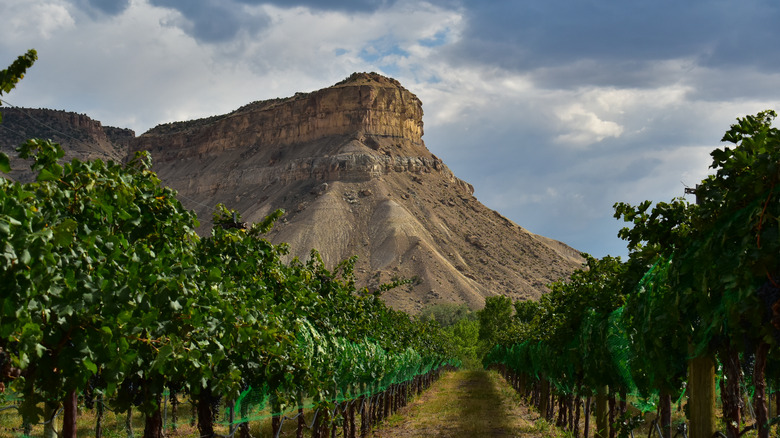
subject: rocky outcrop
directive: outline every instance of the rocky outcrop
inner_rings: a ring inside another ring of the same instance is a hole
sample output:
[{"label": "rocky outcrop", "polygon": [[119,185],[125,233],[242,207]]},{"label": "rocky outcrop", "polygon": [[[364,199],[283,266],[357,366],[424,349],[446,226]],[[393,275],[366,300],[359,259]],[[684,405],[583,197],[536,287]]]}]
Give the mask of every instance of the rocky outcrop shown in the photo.
[{"label": "rocky outcrop", "polygon": [[310,143],[328,137],[348,135],[364,141],[366,146],[378,149],[392,139],[392,145],[415,157],[424,152],[421,103],[416,96],[400,86],[397,81],[375,74],[355,74],[335,86],[312,93],[299,93],[292,97],[252,103],[226,115],[193,121],[172,123],[158,126],[144,134],[138,144],[138,148],[153,150],[161,160],[173,160],[238,149],[251,152],[259,145],[265,147]]},{"label": "rocky outcrop", "polygon": [[12,170],[10,177],[16,180],[29,181],[33,178],[27,162],[18,158],[15,149],[29,138],[50,139],[65,146],[66,155],[65,160],[76,158],[83,159],[92,159],[99,158],[104,160],[123,161],[127,155],[130,144],[135,137],[133,130],[104,126],[86,115],[58,110],[0,107],[3,121],[0,125],[0,150],[11,157]]}]

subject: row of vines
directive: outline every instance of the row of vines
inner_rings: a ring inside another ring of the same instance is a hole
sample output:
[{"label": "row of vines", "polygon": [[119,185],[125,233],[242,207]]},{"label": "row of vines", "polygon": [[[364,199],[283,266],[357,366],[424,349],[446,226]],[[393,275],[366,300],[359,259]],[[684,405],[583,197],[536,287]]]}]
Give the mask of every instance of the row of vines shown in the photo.
[{"label": "row of vines", "polygon": [[[629,400],[639,411],[658,411],[663,436],[670,438],[673,432],[671,422],[672,402],[677,400],[688,418],[691,438],[710,438],[722,426],[729,438],[737,438],[747,430],[756,429],[759,437],[767,438],[775,421],[769,411],[771,390],[780,384],[780,141],[780,131],[772,126],[774,110],[738,119],[722,139],[732,145],[712,151],[712,174],[695,187],[696,204],[679,197],[667,203],[615,204],[615,216],[630,224],[618,234],[628,242],[628,260],[606,256],[600,260],[586,255],[586,265],[564,281],[555,282],[539,302],[516,302],[513,320],[503,329],[496,346],[485,359],[485,364],[500,367],[515,386],[532,393],[532,388],[542,388],[541,400],[558,393],[564,408],[595,395],[598,433],[613,436],[618,428],[607,419],[607,400]],[[754,412],[755,421],[745,419],[747,411]],[[622,424],[632,426],[625,416]],[[718,416],[724,423],[717,427]]]},{"label": "row of vines", "polygon": [[[144,437],[162,436],[161,402],[168,393],[186,394],[197,407],[198,430],[203,437],[214,436],[214,406],[219,399],[236,414],[234,434],[248,435],[247,419],[262,408],[276,415],[310,402],[321,413],[336,412],[336,404],[357,400],[375,400],[387,391],[409,393],[450,361],[450,344],[436,324],[419,321],[385,306],[378,296],[392,284],[375,291],[357,290],[353,279],[353,258],[328,271],[315,251],[307,261],[286,261],[287,245],[274,245],[262,237],[282,214],[279,210],[258,224],[244,225],[234,211],[218,205],[211,234],[203,237],[196,235],[197,219],[154,174],[147,154],[139,154],[127,165],[98,161],[61,163],[63,148],[49,141],[29,140],[18,149],[21,158],[30,159],[37,181],[24,184],[0,179],[0,394],[18,398],[18,410],[25,424],[40,423],[64,406],[62,437],[76,437],[77,400],[88,390],[90,399],[110,400],[112,409],[121,412],[136,408],[146,416]],[[35,60],[33,50],[1,74],[6,93],[25,70]],[[312,435],[318,436],[335,418],[323,413]],[[0,154],[0,169],[8,171],[8,157]]]}]

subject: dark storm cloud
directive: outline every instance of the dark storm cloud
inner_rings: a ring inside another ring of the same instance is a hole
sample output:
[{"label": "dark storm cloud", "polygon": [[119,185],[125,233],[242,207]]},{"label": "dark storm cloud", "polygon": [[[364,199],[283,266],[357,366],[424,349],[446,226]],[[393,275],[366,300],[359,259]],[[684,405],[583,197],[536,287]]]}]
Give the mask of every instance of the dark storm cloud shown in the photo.
[{"label": "dark storm cloud", "polygon": [[130,5],[130,0],[77,0],[75,4],[85,7],[90,13],[98,12],[109,15],[116,15],[121,13]]},{"label": "dark storm cloud", "polygon": [[[259,4],[272,4],[276,6],[285,8],[302,6],[321,11],[369,12],[392,6],[400,1],[398,0],[236,0],[243,3],[256,5]],[[456,8],[461,6],[462,2],[458,0],[432,0],[427,2],[445,8]],[[477,3],[478,7],[481,6]]]},{"label": "dark storm cloud", "polygon": [[647,61],[635,59],[606,61],[593,59],[587,59],[564,64],[532,68],[532,75],[535,84],[543,88],[553,89],[573,89],[585,83],[590,86],[603,87],[632,88],[653,88],[676,82],[679,78],[684,77],[693,69],[693,65],[680,65],[664,67],[656,60]]},{"label": "dark storm cloud", "polygon": [[552,71],[553,76],[546,79],[549,84],[566,84],[570,86],[585,83],[591,85],[630,83],[634,86],[652,86],[656,78],[646,73],[653,71],[653,63],[667,59],[689,58],[704,66],[749,65],[769,71],[780,67],[780,57],[771,55],[771,43],[780,39],[780,3],[764,0],[735,3],[729,0],[680,2],[667,0],[650,2],[628,2],[564,0],[532,1],[500,0],[485,2],[470,0],[465,3],[467,8],[468,24],[460,42],[449,53],[453,63],[477,62],[520,71],[530,71],[542,68],[554,68],[586,60],[594,61],[591,67],[578,72]]},{"label": "dark storm cloud", "polygon": [[231,40],[243,29],[254,31],[267,27],[269,20],[267,16],[247,16],[245,6],[273,5],[278,7],[287,8],[303,6],[319,11],[370,12],[395,4],[395,0],[353,0],[331,1],[306,0],[294,1],[272,0],[149,0],[153,5],[176,10],[182,14],[187,21],[183,23],[168,23],[181,28],[186,32],[200,41],[209,42],[223,42]]},{"label": "dark storm cloud", "polygon": [[301,6],[310,8],[316,10],[329,10],[353,12],[367,12],[376,10],[394,4],[396,0],[342,0],[338,1],[334,0],[293,0],[289,1],[285,0],[236,0],[239,2],[252,5],[269,4],[285,8]]},{"label": "dark storm cloud", "polygon": [[264,15],[248,15],[241,4],[230,0],[149,0],[152,5],[178,10],[187,21],[182,23],[167,23],[179,27],[197,40],[205,42],[225,42],[234,38],[242,29],[256,31],[266,27],[270,19]]}]

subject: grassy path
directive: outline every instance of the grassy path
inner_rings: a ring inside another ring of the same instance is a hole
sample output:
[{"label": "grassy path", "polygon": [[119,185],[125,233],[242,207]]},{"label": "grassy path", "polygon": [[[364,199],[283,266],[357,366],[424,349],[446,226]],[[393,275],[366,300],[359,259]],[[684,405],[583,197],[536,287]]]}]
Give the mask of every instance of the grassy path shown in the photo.
[{"label": "grassy path", "polygon": [[480,370],[447,373],[426,392],[392,417],[387,420],[374,432],[373,436],[386,438],[397,437],[546,437],[555,435],[555,431],[544,422],[536,422],[539,415],[526,407],[515,393],[497,373]]}]

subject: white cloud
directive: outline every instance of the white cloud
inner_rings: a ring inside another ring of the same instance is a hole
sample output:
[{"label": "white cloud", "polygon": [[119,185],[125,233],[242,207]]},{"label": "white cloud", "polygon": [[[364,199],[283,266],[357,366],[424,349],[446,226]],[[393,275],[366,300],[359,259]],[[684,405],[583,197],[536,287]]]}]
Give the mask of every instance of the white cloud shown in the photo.
[{"label": "white cloud", "polygon": [[4,17],[0,29],[0,38],[4,45],[23,45],[37,38],[48,39],[59,30],[73,28],[75,21],[68,10],[65,1],[26,0],[4,0],[0,5],[0,17]]},{"label": "white cloud", "polygon": [[483,125],[486,120],[503,121],[519,118],[532,117],[532,111],[527,111],[529,106],[549,99],[549,93],[535,89],[528,76],[495,68],[480,66],[451,66],[435,58],[427,62],[423,60],[413,76],[400,78],[407,88],[412,89],[424,103],[425,115],[425,126],[434,128],[449,125]]},{"label": "white cloud", "polygon": [[441,32],[450,37],[460,20],[460,16],[456,13],[424,4],[413,9],[409,4],[399,3],[389,8],[376,12],[351,14],[333,11],[314,11],[307,8],[280,8],[272,6],[263,6],[264,10],[271,18],[271,26],[256,39],[246,39],[236,46],[236,50],[226,50],[225,54],[247,64],[259,75],[289,71],[307,75],[318,80],[317,86],[326,86],[328,81],[342,78],[356,70],[370,68],[380,70],[384,66],[393,69],[401,68],[405,64],[413,66],[431,54],[418,43]]},{"label": "white cloud", "polygon": [[710,152],[718,145],[708,144],[702,145],[688,145],[662,151],[657,150],[648,151],[641,156],[641,160],[653,160],[658,163],[650,173],[626,186],[622,192],[625,199],[648,199],[649,188],[653,188],[653,192],[667,192],[667,197],[652,199],[656,201],[668,201],[675,197],[683,196],[685,187],[693,187],[706,177],[712,170],[708,168],[711,161]]},{"label": "white cloud", "polygon": [[623,132],[623,127],[612,121],[603,120],[593,112],[588,110],[581,104],[576,103],[557,110],[556,114],[562,126],[562,130],[568,132],[555,137],[554,142],[568,146],[583,147],[599,142],[608,137],[619,137]]},{"label": "white cloud", "polygon": [[[107,124],[130,127],[140,133],[158,123],[208,116],[227,112],[251,101],[291,95],[298,91],[308,91],[328,86],[356,71],[379,71],[397,77],[410,74],[432,53],[420,50],[420,41],[442,34],[442,41],[453,38],[461,18],[458,13],[426,5],[412,10],[413,3],[399,3],[388,9],[373,13],[315,12],[306,8],[278,8],[271,6],[246,6],[248,15],[271,16],[271,25],[258,33],[242,30],[236,39],[222,43],[200,43],[175,24],[184,19],[179,13],[170,9],[150,6],[146,1],[135,1],[123,13],[110,19],[80,19],[78,26],[58,29],[52,40],[30,39],[39,50],[40,60],[30,73],[29,86],[13,95],[20,105],[53,107],[85,112]],[[377,59],[367,60],[360,55],[376,48]],[[68,87],[62,87],[56,78],[67,78]]]}]

